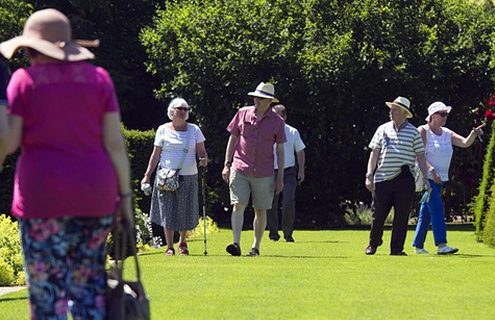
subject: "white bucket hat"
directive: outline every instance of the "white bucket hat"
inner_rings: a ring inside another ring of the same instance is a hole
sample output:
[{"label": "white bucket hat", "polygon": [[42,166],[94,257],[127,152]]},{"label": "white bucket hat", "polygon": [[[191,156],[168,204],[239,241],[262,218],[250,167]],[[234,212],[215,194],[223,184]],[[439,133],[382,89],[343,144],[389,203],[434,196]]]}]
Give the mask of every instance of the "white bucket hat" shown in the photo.
[{"label": "white bucket hat", "polygon": [[248,95],[251,96],[263,98],[272,99],[273,102],[279,102],[279,101],[274,95],[274,87],[272,84],[268,83],[261,82],[256,88],[254,92],[249,92]]},{"label": "white bucket hat", "polygon": [[28,47],[36,50],[45,55],[58,60],[65,61],[79,61],[83,60],[94,59],[94,54],[84,47],[96,47],[99,43],[98,41],[76,40],[72,40],[72,32],[70,22],[66,16],[58,10],[52,9],[45,9],[34,12],[27,20],[25,24],[23,34],[1,43],[0,46],[0,52],[9,60],[19,48]]},{"label": "white bucket hat", "polygon": [[428,108],[428,115],[425,119],[428,123],[430,120],[431,115],[432,115],[440,111],[445,111],[449,114],[452,108],[453,107],[445,105],[443,102],[433,102]]},{"label": "white bucket hat", "polygon": [[395,105],[401,108],[406,111],[407,117],[408,118],[412,118],[413,116],[412,112],[410,110],[410,102],[407,98],[398,96],[393,102],[386,102],[386,105],[390,108]]}]

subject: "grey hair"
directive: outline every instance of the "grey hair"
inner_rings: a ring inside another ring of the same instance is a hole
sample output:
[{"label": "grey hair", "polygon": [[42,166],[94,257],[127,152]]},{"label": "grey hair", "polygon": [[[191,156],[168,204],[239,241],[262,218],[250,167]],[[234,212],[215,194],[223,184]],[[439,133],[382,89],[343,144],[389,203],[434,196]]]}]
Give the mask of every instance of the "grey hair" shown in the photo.
[{"label": "grey hair", "polygon": [[[167,110],[168,119],[173,120],[173,115],[172,113],[174,108],[179,107],[184,107],[189,109],[190,107],[186,100],[182,98],[174,98],[169,104]],[[188,112],[185,120],[187,120],[189,117],[189,112]]]}]

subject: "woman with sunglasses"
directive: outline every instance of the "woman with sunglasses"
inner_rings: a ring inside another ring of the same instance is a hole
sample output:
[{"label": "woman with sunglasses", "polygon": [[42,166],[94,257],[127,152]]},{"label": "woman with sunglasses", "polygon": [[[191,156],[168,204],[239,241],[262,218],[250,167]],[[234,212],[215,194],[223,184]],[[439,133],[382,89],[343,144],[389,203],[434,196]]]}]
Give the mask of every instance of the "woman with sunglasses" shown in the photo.
[{"label": "woman with sunglasses", "polygon": [[157,129],[154,142],[154,147],[144,177],[141,182],[142,187],[145,192],[145,186],[150,184],[150,178],[157,165],[161,168],[173,170],[179,170],[179,188],[175,191],[160,191],[157,187],[156,178],[152,193],[150,216],[152,222],[163,227],[167,244],[166,256],[171,256],[175,255],[173,240],[174,231],[178,231],[180,235],[178,248],[180,255],[188,255],[189,252],[186,241],[187,232],[195,228],[198,223],[199,202],[198,193],[198,170],[195,157],[199,156],[199,166],[207,167],[207,155],[204,143],[205,138],[200,128],[194,124],[187,123],[190,108],[187,102],[181,98],[175,98],[170,102],[167,112],[168,117],[171,121],[162,125]]},{"label": "woman with sunglasses", "polygon": [[425,153],[429,166],[428,178],[431,188],[429,199],[421,202],[418,216],[418,220],[413,244],[416,254],[428,254],[429,252],[424,249],[424,243],[430,222],[432,227],[437,253],[443,255],[456,253],[459,249],[450,247],[447,244],[444,210],[441,194],[444,184],[448,179],[448,173],[453,151],[453,146],[464,148],[470,147],[478,136],[483,134],[483,125],[473,129],[468,137],[464,137],[445,127],[448,116],[452,108],[451,106],[447,106],[442,102],[434,102],[428,108],[427,124],[423,125],[418,128],[425,146]]}]

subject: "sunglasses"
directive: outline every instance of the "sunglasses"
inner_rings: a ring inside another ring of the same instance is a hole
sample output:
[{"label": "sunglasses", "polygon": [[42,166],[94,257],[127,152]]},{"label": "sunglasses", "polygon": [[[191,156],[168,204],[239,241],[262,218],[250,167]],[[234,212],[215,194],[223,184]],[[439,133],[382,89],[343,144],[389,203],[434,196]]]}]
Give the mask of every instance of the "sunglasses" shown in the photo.
[{"label": "sunglasses", "polygon": [[186,111],[186,112],[189,111],[189,108],[183,107],[176,107],[175,109],[177,110]]},{"label": "sunglasses", "polygon": [[448,113],[446,112],[440,112],[438,113],[434,113],[438,115],[439,115],[443,118],[447,117],[448,115]]}]

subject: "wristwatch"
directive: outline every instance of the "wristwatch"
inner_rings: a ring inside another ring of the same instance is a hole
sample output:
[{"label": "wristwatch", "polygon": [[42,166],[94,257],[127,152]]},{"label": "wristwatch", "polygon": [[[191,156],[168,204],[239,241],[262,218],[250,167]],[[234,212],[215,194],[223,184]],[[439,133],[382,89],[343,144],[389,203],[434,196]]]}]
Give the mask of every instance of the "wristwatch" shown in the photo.
[{"label": "wristwatch", "polygon": [[366,179],[370,178],[374,175],[371,173],[366,173],[365,178],[366,176]]},{"label": "wristwatch", "polygon": [[230,168],[232,164],[232,162],[231,161],[227,161],[223,164],[226,166]]}]

